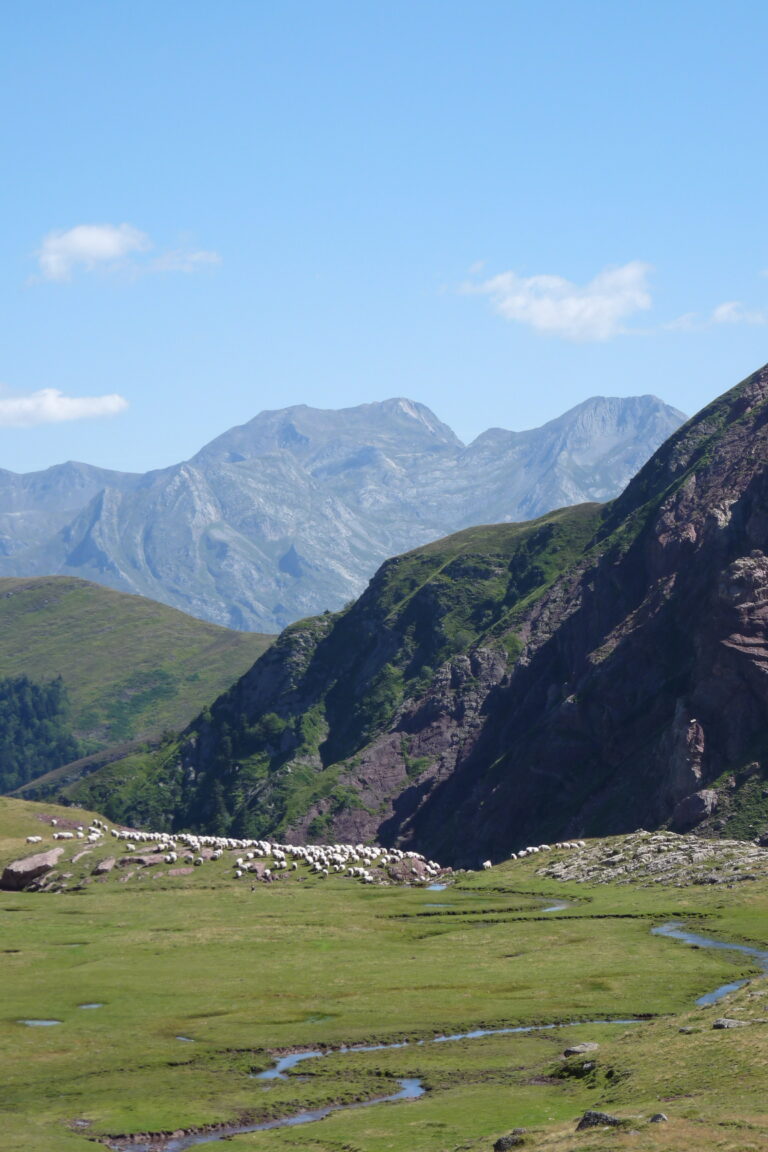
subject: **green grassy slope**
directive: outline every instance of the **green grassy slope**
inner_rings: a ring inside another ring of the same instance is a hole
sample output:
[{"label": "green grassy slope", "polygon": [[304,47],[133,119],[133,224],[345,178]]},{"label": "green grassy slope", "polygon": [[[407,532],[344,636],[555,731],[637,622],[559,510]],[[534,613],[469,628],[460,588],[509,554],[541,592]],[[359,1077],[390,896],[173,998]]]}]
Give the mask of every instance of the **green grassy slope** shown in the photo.
[{"label": "green grassy slope", "polygon": [[231,631],[193,618],[167,606],[66,576],[0,580],[0,677],[25,675],[38,682],[62,676],[71,703],[73,732],[90,749],[159,735],[163,730],[182,728],[205,703],[232,684],[268,646],[271,637]]},{"label": "green grassy slope", "polygon": [[[638,1152],[753,1152],[767,1148],[765,979],[758,979],[717,1007],[695,1008],[694,998],[729,980],[756,976],[748,958],[651,936],[650,926],[675,918],[695,923],[695,930],[768,944],[768,883],[742,883],[732,889],[557,885],[535,875],[541,860],[530,859],[458,876],[444,892],[364,886],[342,877],[319,878],[300,871],[270,884],[235,880],[227,859],[172,877],[162,864],[143,871],[121,868],[77,893],[0,893],[0,974],[4,1003],[0,1026],[0,1075],[3,1086],[3,1152],[83,1152],[101,1137],[285,1115],[313,1106],[373,1098],[393,1091],[396,1077],[421,1077],[428,1092],[420,1100],[343,1112],[304,1127],[237,1136],[225,1147],[262,1152],[301,1148],[309,1152],[487,1152],[497,1137],[520,1125],[530,1129],[525,1147],[556,1152],[615,1150]],[[275,1050],[430,1037],[472,1028],[580,1020],[565,1029],[329,1056],[266,1086],[250,1074],[269,1065]],[[37,832],[50,839],[50,817],[86,822],[85,812],[0,799],[0,864],[30,851],[22,837]],[[576,1118],[593,1106],[631,1120],[626,1129],[575,1135]],[[97,859],[115,850],[112,839],[67,869],[88,874]],[[563,1061],[563,1048],[585,1040],[599,1043],[597,1052]],[[723,1014],[749,1022],[743,1028],[714,1032],[712,1022]],[[656,1018],[640,1025],[586,1022],[647,1014]],[[555,896],[573,901],[563,913],[543,913]],[[60,1019],[54,1028],[29,1028],[19,1020]],[[662,1110],[669,1123],[651,1126],[647,1118]]]}]

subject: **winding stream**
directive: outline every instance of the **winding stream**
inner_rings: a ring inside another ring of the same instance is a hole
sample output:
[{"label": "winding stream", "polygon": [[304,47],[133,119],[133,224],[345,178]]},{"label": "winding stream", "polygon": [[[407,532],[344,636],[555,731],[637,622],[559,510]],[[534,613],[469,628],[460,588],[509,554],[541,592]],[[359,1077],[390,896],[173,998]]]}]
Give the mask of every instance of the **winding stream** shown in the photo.
[{"label": "winding stream", "polygon": [[[130,1148],[131,1152],[180,1152],[196,1146],[221,1140],[234,1135],[300,1125],[322,1119],[333,1112],[357,1109],[388,1102],[417,1099],[426,1092],[420,1078],[396,1078],[399,1089],[396,1093],[350,1104],[337,1104],[255,1124],[235,1124],[204,1132],[191,1133],[178,1137],[156,1138],[143,1143],[132,1140],[123,1143],[118,1139],[106,1143],[115,1150]],[[413,1041],[406,1040],[392,1043],[350,1045],[332,1049],[300,1051],[278,1058],[272,1066],[251,1078],[267,1082],[287,1078],[286,1073],[303,1061],[321,1059],[333,1055],[379,1051],[474,1039],[492,1035],[523,1034],[583,1025],[612,1024],[623,1025],[644,1023],[640,1018],[624,1019],[601,1019],[474,1030]],[[680,922],[670,922],[650,929],[652,934],[682,941],[697,947],[739,952],[752,958],[764,974],[768,975],[768,951],[745,945],[721,941],[686,930]],[[712,1005],[749,982],[743,979],[724,984],[695,1000],[698,1006]],[[566,902],[559,902],[543,909],[544,912],[560,912],[570,905]]]},{"label": "winding stream", "polygon": [[[768,974],[768,951],[755,948],[750,946],[720,941],[687,930],[678,922],[671,922],[651,929],[652,934],[680,940],[697,947],[740,952],[751,957],[764,974]],[[749,980],[743,979],[721,985],[716,989],[698,998],[695,1002],[697,1006],[709,1006],[718,1002],[731,992],[744,986]]]}]

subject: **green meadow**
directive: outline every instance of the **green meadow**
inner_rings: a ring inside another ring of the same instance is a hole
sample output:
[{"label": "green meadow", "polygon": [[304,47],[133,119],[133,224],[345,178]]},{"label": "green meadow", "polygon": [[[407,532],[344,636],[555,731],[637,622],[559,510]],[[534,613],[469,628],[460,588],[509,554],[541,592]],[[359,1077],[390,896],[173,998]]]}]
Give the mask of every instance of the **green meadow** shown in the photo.
[{"label": "green meadow", "polygon": [[26,676],[38,682],[61,676],[70,698],[72,731],[83,744],[83,754],[128,741],[157,737],[166,730],[179,731],[205,705],[242,675],[267,648],[273,637],[237,632],[194,618],[168,606],[67,576],[0,579],[0,677]]},{"label": "green meadow", "polygon": [[[651,926],[673,919],[733,941],[768,944],[768,883],[743,883],[732,888],[555,885],[537,878],[531,859],[456,877],[445,890],[368,886],[340,877],[317,878],[302,869],[270,884],[233,879],[230,860],[217,860],[180,877],[137,868],[127,882],[121,869],[74,892],[0,893],[1,1095],[3,1152],[83,1152],[108,1137],[265,1119],[394,1094],[400,1078],[419,1078],[426,1090],[420,1099],[340,1111],[306,1126],[236,1135],[217,1147],[256,1152],[297,1148],[315,1152],[478,1152],[515,1127],[527,1127],[526,1147],[558,1150],[637,1149],[744,1152],[768,1148],[768,984],[743,954],[703,949],[651,935]],[[89,814],[0,798],[0,864],[33,851],[23,837],[49,831],[39,816],[87,820]],[[272,1066],[274,1055],[295,1049],[407,1040],[408,1046],[364,1053],[334,1053],[298,1064],[283,1080],[260,1081],[253,1074]],[[571,1021],[568,1027],[429,1044],[444,1033]],[[629,1121],[626,1128],[575,1133],[577,1119],[587,1107],[607,1110]],[[751,982],[716,1007],[695,1008],[696,997],[739,977]],[[116,851],[111,839],[65,870],[84,880],[99,859]],[[563,1059],[564,1047],[586,1039],[601,1045],[594,1054]],[[749,1026],[716,1032],[711,1022],[720,1015],[740,1016]],[[555,897],[571,901],[563,912],[542,911]],[[24,1019],[57,1019],[57,1027],[27,1027]],[[664,1125],[647,1123],[658,1110],[670,1117]],[[638,1017],[641,1023],[591,1023]]]}]

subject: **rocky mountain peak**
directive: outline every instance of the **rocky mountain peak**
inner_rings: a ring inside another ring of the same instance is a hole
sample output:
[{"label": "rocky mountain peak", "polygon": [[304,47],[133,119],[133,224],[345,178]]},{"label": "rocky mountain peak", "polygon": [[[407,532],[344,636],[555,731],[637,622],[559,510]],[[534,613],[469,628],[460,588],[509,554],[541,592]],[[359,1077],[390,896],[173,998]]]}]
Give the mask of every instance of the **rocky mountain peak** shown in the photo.
[{"label": "rocky mountain peak", "polygon": [[300,405],[265,412],[214,439],[187,462],[137,477],[68,465],[29,477],[0,476],[0,576],[66,573],[146,596],[230,627],[275,632],[295,619],[342,604],[359,593],[383,559],[473,524],[524,520],[562,505],[611,498],[683,418],[674,409],[652,400],[653,420],[648,415],[648,398],[591,400],[542,428],[521,433],[493,431],[467,447],[427,406],[407,398],[396,397],[335,411]]}]

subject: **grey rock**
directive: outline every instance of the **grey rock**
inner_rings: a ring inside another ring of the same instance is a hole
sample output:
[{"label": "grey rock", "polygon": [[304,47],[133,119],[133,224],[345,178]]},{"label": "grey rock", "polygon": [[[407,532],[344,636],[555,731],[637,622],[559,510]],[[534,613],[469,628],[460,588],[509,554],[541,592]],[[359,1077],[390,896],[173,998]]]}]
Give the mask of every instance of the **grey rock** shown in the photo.
[{"label": "grey rock", "polygon": [[732,1018],[718,1018],[712,1023],[712,1028],[716,1030],[720,1030],[743,1027],[748,1026],[748,1022]]},{"label": "grey rock", "polygon": [[623,1121],[613,1115],[593,1110],[586,1110],[577,1125],[577,1131],[595,1127],[600,1127],[604,1126],[617,1127],[622,1126]]},{"label": "grey rock", "polygon": [[493,1145],[493,1152],[507,1152],[507,1150],[525,1145],[525,1134],[527,1130],[523,1128],[519,1128],[506,1135],[499,1138]]},{"label": "grey rock", "polygon": [[65,850],[59,847],[14,861],[5,868],[0,879],[0,889],[15,891],[22,890],[52,870]]},{"label": "grey rock", "polygon": [[718,795],[714,789],[703,789],[687,796],[678,802],[674,809],[673,816],[673,825],[676,830],[683,831],[698,824],[716,811],[718,804]]},{"label": "grey rock", "polygon": [[92,875],[106,875],[115,867],[116,861],[115,857],[107,857],[99,862],[92,871]]},{"label": "grey rock", "polygon": [[583,1054],[589,1052],[599,1050],[599,1044],[595,1042],[582,1042],[565,1049],[563,1055],[566,1057]]},{"label": "grey rock", "polygon": [[653,1115],[650,1119],[650,1123],[659,1123],[668,1122],[668,1116],[662,1112],[660,1112]]},{"label": "grey rock", "polygon": [[591,399],[540,428],[520,433],[491,428],[466,447],[426,406],[401,398],[334,412],[301,406],[265,413],[213,440],[189,461],[140,476],[69,464],[25,476],[0,471],[0,576],[73,575],[164,602],[196,616],[236,628],[274,632],[299,618],[340,607],[360,592],[383,559],[476,523],[526,520],[563,505],[611,499],[684,418],[654,396]]}]

